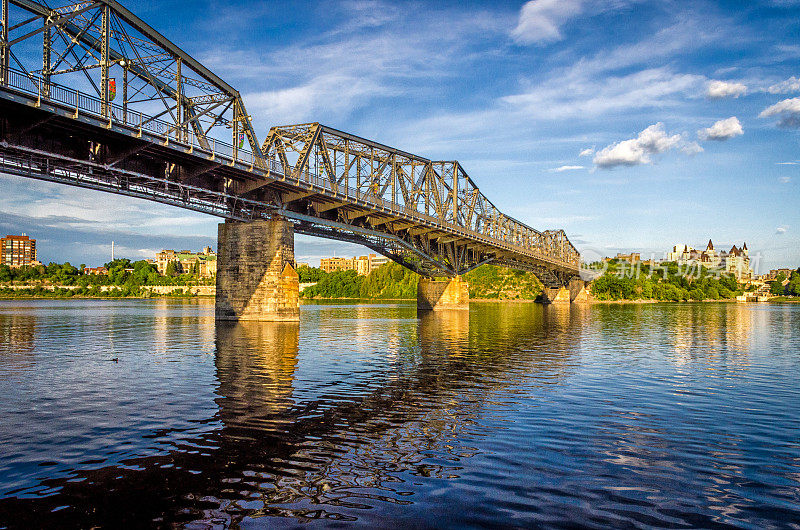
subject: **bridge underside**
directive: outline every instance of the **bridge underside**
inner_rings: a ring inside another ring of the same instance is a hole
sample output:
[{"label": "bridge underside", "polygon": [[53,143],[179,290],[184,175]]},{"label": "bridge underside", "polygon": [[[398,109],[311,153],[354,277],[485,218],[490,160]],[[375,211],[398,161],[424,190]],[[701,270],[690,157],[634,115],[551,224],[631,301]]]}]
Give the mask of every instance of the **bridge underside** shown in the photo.
[{"label": "bridge underside", "polygon": [[506,248],[487,238],[416,215],[404,215],[368,194],[360,195],[338,190],[308,175],[291,177],[279,161],[268,159],[266,167],[187,144],[150,134],[147,130],[17,91],[1,88],[0,93],[0,172],[141,198],[240,221],[285,217],[294,224],[294,232],[361,244],[427,277],[456,277],[484,263],[492,263],[535,273],[547,287],[565,286],[579,274],[576,264],[522,254],[510,244]]}]

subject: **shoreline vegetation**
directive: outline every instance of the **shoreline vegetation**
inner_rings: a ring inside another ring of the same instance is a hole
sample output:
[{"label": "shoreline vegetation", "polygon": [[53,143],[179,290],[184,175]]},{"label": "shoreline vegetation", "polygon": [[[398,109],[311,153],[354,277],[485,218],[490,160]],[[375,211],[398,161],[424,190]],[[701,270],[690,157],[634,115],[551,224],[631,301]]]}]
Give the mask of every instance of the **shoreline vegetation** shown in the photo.
[{"label": "shoreline vegetation", "polygon": [[[674,302],[735,301],[737,296],[752,295],[760,286],[755,283],[740,283],[733,275],[710,270],[700,265],[690,266],[682,266],[675,262],[664,262],[651,266],[640,263],[633,265],[627,262],[615,259],[606,263],[590,265],[590,268],[604,266],[603,274],[591,283],[591,292],[594,299],[603,302],[626,301],[649,301]],[[800,296],[800,269],[791,273],[791,279],[787,282],[785,277],[779,277],[769,284],[770,296],[777,297],[782,295],[786,301],[793,301],[794,297]]]},{"label": "shoreline vegetation", "polygon": [[[144,260],[133,262],[127,259],[118,259],[105,264],[108,274],[85,274],[85,265],[75,267],[69,263],[11,268],[6,265],[0,265],[0,299],[21,299],[42,298],[53,299],[76,298],[142,298],[165,297],[194,297],[193,292],[201,291],[214,285],[214,280],[210,278],[201,278],[197,272],[177,274],[174,267],[168,267],[166,275],[161,275],[153,264]],[[159,289],[171,292],[158,293]]]},{"label": "shoreline vegetation", "polygon": [[[179,274],[169,270],[162,276],[151,262],[119,259],[105,264],[108,274],[101,275],[83,274],[84,266],[74,267],[70,263],[12,269],[4,265],[0,266],[0,299],[185,298],[213,296],[214,278],[200,278],[197,273]],[[688,269],[673,262],[661,263],[653,267],[641,264],[633,266],[624,261],[612,260],[607,263],[591,264],[590,268],[603,268],[603,274],[591,283],[592,303],[604,304],[678,302],[735,302],[737,296],[753,291],[757,286],[739,283],[733,275],[713,273],[702,267]],[[415,301],[419,275],[391,261],[364,275],[358,275],[354,270],[328,272],[302,264],[297,270],[300,283],[307,285],[299,296],[304,300],[391,301]],[[534,274],[487,264],[465,274],[471,302],[542,302],[543,285]],[[770,284],[771,302],[787,303],[800,302],[800,268],[788,278],[782,277]]]}]

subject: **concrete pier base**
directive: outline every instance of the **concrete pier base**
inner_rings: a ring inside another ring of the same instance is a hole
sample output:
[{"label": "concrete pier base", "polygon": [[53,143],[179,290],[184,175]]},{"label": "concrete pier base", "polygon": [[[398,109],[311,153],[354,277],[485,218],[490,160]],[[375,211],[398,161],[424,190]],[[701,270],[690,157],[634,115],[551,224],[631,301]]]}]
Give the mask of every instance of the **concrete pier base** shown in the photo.
[{"label": "concrete pier base", "polygon": [[591,300],[591,294],[586,283],[582,280],[578,279],[570,280],[569,288],[570,294],[570,300],[577,303],[590,302]]},{"label": "concrete pier base", "polygon": [[218,266],[216,281],[216,294],[215,315],[217,320],[266,321],[299,321],[299,278],[293,267],[294,259],[294,242],[293,225],[284,218],[248,222],[228,221],[218,226]]},{"label": "concrete pier base", "polygon": [[417,308],[420,310],[469,310],[469,294],[468,283],[458,276],[448,280],[438,280],[420,277],[417,292]]},{"label": "concrete pier base", "polygon": [[545,287],[543,290],[543,303],[549,304],[562,303],[571,303],[570,291],[567,287],[551,288]]}]

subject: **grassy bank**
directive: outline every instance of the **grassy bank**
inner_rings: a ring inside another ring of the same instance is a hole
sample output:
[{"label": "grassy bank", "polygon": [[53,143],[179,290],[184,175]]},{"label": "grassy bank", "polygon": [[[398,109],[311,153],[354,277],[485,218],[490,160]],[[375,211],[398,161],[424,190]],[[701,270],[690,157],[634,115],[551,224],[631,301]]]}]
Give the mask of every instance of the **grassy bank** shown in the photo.
[{"label": "grassy bank", "polygon": [[[407,300],[416,300],[419,275],[395,263],[388,263],[361,277],[354,271],[335,271],[327,274],[319,269],[302,266],[297,269],[301,282],[318,282],[302,291],[301,297],[308,299]],[[484,265],[464,275],[468,283],[471,299],[482,300],[534,300],[542,293],[542,285],[533,274],[491,265]]]},{"label": "grassy bank", "polygon": [[72,299],[95,299],[136,298],[193,298],[199,296],[179,288],[169,293],[157,294],[150,291],[138,289],[111,289],[103,291],[98,288],[80,288],[74,289],[60,288],[48,289],[40,286],[26,289],[13,289],[6,287],[0,287],[0,299]]}]

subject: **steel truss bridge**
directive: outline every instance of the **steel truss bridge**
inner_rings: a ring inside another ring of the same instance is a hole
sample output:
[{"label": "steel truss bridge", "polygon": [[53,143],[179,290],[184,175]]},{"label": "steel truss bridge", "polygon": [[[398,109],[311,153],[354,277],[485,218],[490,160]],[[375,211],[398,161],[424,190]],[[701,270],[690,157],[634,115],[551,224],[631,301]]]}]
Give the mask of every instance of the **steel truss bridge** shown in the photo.
[{"label": "steel truss bridge", "polygon": [[538,231],[500,212],[481,192],[458,161],[434,161],[315,123],[273,127],[261,145],[239,92],[114,0],[100,0],[71,3],[24,0],[0,0],[0,172],[136,197],[236,220],[283,217],[293,220],[295,232],[362,244],[425,276],[455,276],[489,262],[535,273],[548,287],[562,286],[579,275],[580,255],[562,230]]}]

